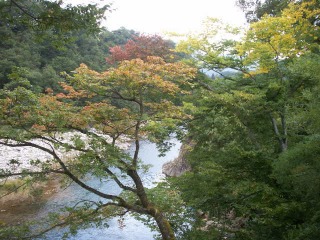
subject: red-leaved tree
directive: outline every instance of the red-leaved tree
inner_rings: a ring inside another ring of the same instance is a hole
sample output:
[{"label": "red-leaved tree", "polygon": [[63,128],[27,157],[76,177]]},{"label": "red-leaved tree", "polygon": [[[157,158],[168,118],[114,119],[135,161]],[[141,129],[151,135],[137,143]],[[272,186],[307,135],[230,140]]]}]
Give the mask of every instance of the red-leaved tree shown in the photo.
[{"label": "red-leaved tree", "polygon": [[172,62],[177,59],[177,54],[173,51],[174,47],[174,43],[168,40],[164,40],[161,36],[157,35],[141,35],[127,41],[127,43],[121,46],[118,45],[110,48],[110,56],[107,57],[106,60],[109,64],[115,64],[124,60],[130,60],[134,59],[139,58],[143,60],[146,60],[148,56],[155,56],[160,57],[167,62]]}]

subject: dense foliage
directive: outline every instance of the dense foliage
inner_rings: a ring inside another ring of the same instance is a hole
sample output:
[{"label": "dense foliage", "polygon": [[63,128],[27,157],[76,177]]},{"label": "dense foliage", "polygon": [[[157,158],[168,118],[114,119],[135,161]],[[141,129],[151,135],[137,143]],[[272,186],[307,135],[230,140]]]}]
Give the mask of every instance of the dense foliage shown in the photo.
[{"label": "dense foliage", "polygon": [[[245,30],[225,25],[217,19],[208,19],[204,33],[185,36],[173,51],[174,44],[156,35],[150,36],[123,29],[110,32],[97,26],[104,10],[91,5],[74,8],[70,6],[62,7],[62,1],[0,1],[0,48],[1,52],[0,67],[0,144],[13,147],[26,146],[36,148],[51,155],[52,159],[45,162],[29,159],[35,169],[18,171],[0,170],[0,176],[5,180],[10,176],[19,176],[30,184],[41,181],[54,174],[62,175],[98,197],[98,200],[88,199],[72,208],[66,208],[50,216],[50,221],[39,230],[39,235],[54,227],[69,226],[72,233],[92,225],[103,226],[107,218],[130,212],[160,233],[163,239],[297,239],[318,239],[320,226],[320,121],[320,61],[319,0],[294,1],[238,1],[247,15],[251,27]],[[166,141],[173,134],[186,135],[189,152],[187,158],[192,170],[176,178],[170,179],[149,190],[145,185],[140,173],[148,167],[139,161],[140,141],[146,138],[157,143],[163,152],[169,148]],[[90,187],[84,179],[89,176],[111,180],[122,189],[122,194],[111,194],[106,191]],[[10,238],[32,237],[35,233],[27,226],[12,228],[8,226],[0,229],[0,237]],[[116,145],[125,138],[133,142],[134,154],[130,156]],[[74,153],[72,161],[62,158],[58,152]],[[53,20],[58,16],[70,24],[62,25]],[[67,142],[61,134],[70,132],[74,134]],[[44,146],[35,140],[44,141]],[[205,71],[215,78],[206,76]],[[182,55],[187,58],[180,62]]]},{"label": "dense foliage", "polygon": [[[73,235],[78,229],[90,226],[103,226],[108,218],[118,215],[122,216],[128,212],[135,213],[138,217],[142,215],[159,231],[163,239],[174,239],[176,227],[171,226],[169,219],[181,221],[168,201],[174,201],[175,197],[174,191],[167,192],[161,187],[156,190],[148,190],[140,174],[148,168],[139,160],[140,141],[147,138],[156,142],[163,152],[168,148],[166,141],[175,131],[179,131],[178,123],[190,117],[182,111],[182,96],[188,94],[189,84],[195,73],[195,69],[176,61],[172,42],[164,40],[159,36],[148,36],[124,29],[111,32],[103,30],[96,35],[92,34],[92,26],[82,25],[81,20],[88,12],[68,7],[63,8],[60,1],[56,3],[45,1],[5,1],[1,6],[2,16],[1,23],[2,39],[1,44],[2,56],[1,60],[0,121],[0,144],[11,147],[30,147],[51,155],[50,160],[36,159],[27,159],[32,168],[14,168],[22,163],[16,159],[11,159],[12,168],[0,169],[1,184],[5,184],[8,177],[19,176],[23,182],[21,186],[28,185],[61,175],[65,177],[61,180],[66,183],[73,181],[86,191],[95,195],[95,199],[82,200],[73,207],[67,207],[49,215],[47,220],[37,224],[36,228],[28,223],[18,226],[3,226],[0,230],[0,238],[10,239],[31,238],[39,237],[54,227],[68,226]],[[85,181],[89,176],[104,180],[111,180],[123,191],[118,194],[110,193],[108,189],[104,190],[94,188]],[[50,21],[52,17],[66,17],[65,21],[72,20],[73,13],[78,17],[66,27]],[[118,146],[121,141],[130,141],[135,149],[132,156]],[[116,49],[124,49],[125,58],[115,58]],[[21,18],[4,14],[9,10],[15,11]],[[100,15],[90,15],[95,21],[99,21]],[[112,66],[105,60],[113,58]],[[89,6],[89,13],[93,13],[93,6]],[[64,155],[72,154],[72,161]],[[61,41],[61,34],[67,37]],[[30,13],[35,9],[41,11]],[[161,197],[156,196],[161,191]]]},{"label": "dense foliage", "polygon": [[65,72],[69,73],[82,63],[84,63],[96,70],[100,71],[105,70],[108,66],[105,59],[109,52],[109,47],[116,45],[125,43],[130,38],[136,35],[137,33],[125,29],[121,29],[111,32],[104,30],[97,36],[89,36],[82,32],[74,32],[72,35],[74,41],[58,46],[54,43],[56,36],[53,32],[47,32],[47,39],[42,41],[37,40],[34,31],[27,29],[19,31],[14,31],[2,25],[1,30],[2,34],[1,49],[1,71],[0,69],[1,82],[0,87],[3,88],[4,84],[11,82],[10,74],[14,73],[18,68],[25,73],[20,77],[27,77],[32,85],[32,89],[37,92],[42,92],[49,87],[55,90],[59,89],[58,82],[64,80],[60,73]]},{"label": "dense foliage", "polygon": [[[200,228],[195,226],[193,231],[186,234],[186,238],[195,239],[221,239],[225,238],[244,239],[317,239],[319,235],[319,161],[318,146],[319,142],[318,121],[319,117],[315,111],[315,105],[319,105],[318,98],[318,89],[320,85],[319,27],[312,20],[319,18],[318,1],[305,1],[297,3],[291,3],[277,16],[265,16],[250,25],[241,41],[232,36],[240,31],[228,27],[222,28],[220,22],[212,20],[206,32],[197,36],[190,36],[177,47],[194,56],[196,64],[206,69],[218,72],[227,67],[235,70],[233,76],[222,76],[210,83],[210,90],[199,89],[193,121],[189,125],[189,136],[195,144],[188,158],[193,170],[173,182],[181,189],[183,199],[196,209],[206,212],[206,221],[199,221]],[[226,38],[217,42],[216,34],[220,34]],[[205,231],[199,231],[203,225],[207,225]]]},{"label": "dense foliage", "polygon": [[[11,82],[11,74],[20,74],[20,77],[28,79],[32,86],[32,90],[38,92],[44,92],[45,88],[60,89],[57,82],[65,80],[60,73],[65,72],[69,73],[79,66],[82,62],[96,70],[102,71],[108,67],[104,58],[109,54],[109,47],[126,43],[128,39],[132,38],[139,33],[129,30],[123,28],[112,32],[100,28],[97,21],[102,17],[102,10],[93,5],[87,7],[81,6],[79,8],[75,7],[61,8],[62,2],[58,3],[47,1],[3,1],[0,5],[0,45],[1,53],[0,88],[4,88],[4,84]],[[34,11],[39,8],[42,12],[36,21],[32,19],[28,11]],[[61,13],[65,18],[63,22]],[[48,11],[51,15],[47,17]],[[57,17],[61,20],[56,21]],[[30,26],[31,23],[36,25]]]}]

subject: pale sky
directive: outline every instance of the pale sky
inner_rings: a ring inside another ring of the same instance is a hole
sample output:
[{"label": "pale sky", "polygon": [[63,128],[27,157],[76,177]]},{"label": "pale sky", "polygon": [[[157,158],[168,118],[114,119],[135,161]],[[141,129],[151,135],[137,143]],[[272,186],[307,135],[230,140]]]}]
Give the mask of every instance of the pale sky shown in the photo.
[{"label": "pale sky", "polygon": [[116,9],[110,13],[107,13],[107,19],[104,25],[108,30],[114,30],[123,27],[143,33],[154,34],[161,34],[165,32],[172,32],[185,33],[195,31],[200,28],[202,22],[208,17],[220,18],[231,24],[240,25],[245,23],[245,18],[240,9],[235,6],[235,0],[196,0],[192,1],[188,0],[107,0],[95,0],[90,1],[80,0],[68,0],[65,2],[80,3],[90,3],[95,2],[99,4],[107,4],[111,2],[113,3],[112,8]]}]

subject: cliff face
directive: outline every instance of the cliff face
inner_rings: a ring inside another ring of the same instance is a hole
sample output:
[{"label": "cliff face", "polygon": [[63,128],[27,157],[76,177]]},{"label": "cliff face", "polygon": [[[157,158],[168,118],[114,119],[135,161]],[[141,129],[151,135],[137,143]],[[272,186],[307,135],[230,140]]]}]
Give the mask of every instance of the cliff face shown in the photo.
[{"label": "cliff face", "polygon": [[165,163],[162,168],[162,173],[170,177],[177,177],[181,175],[186,172],[191,170],[191,166],[188,163],[186,159],[186,157],[188,153],[191,146],[191,144],[187,143],[188,144],[183,144],[180,150],[179,155],[177,158],[172,161]]}]

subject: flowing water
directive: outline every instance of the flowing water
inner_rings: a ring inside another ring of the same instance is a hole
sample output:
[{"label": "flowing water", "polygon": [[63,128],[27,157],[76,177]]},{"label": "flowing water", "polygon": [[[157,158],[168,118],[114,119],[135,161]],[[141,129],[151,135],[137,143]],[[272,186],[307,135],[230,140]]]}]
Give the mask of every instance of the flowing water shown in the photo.
[{"label": "flowing water", "polygon": [[[124,218],[124,227],[118,223],[118,218],[114,218],[108,221],[109,228],[89,228],[84,230],[80,230],[77,235],[69,238],[71,240],[88,240],[92,239],[99,240],[152,240],[155,233],[146,226],[129,215]],[[158,157],[159,152],[158,151],[155,144],[146,141],[141,143],[140,153],[139,157],[144,164],[150,164],[152,165],[147,174],[142,175],[145,186],[151,186],[155,182],[160,180],[164,177],[161,171],[164,163],[174,159],[178,156],[181,143],[175,139],[170,142],[174,144],[170,151],[166,153],[166,156],[162,157]],[[82,200],[95,200],[99,198],[84,190],[76,184],[72,184],[71,186],[60,192],[49,199],[39,213],[39,218],[49,212],[53,212],[62,207],[67,206],[72,206]],[[101,181],[95,178],[86,180],[86,183],[93,187],[110,194],[119,194],[121,191],[119,187],[113,182]],[[55,230],[47,234],[47,239],[61,239],[63,233],[67,229],[61,229],[59,230]],[[134,152],[131,148],[130,152]]]}]

